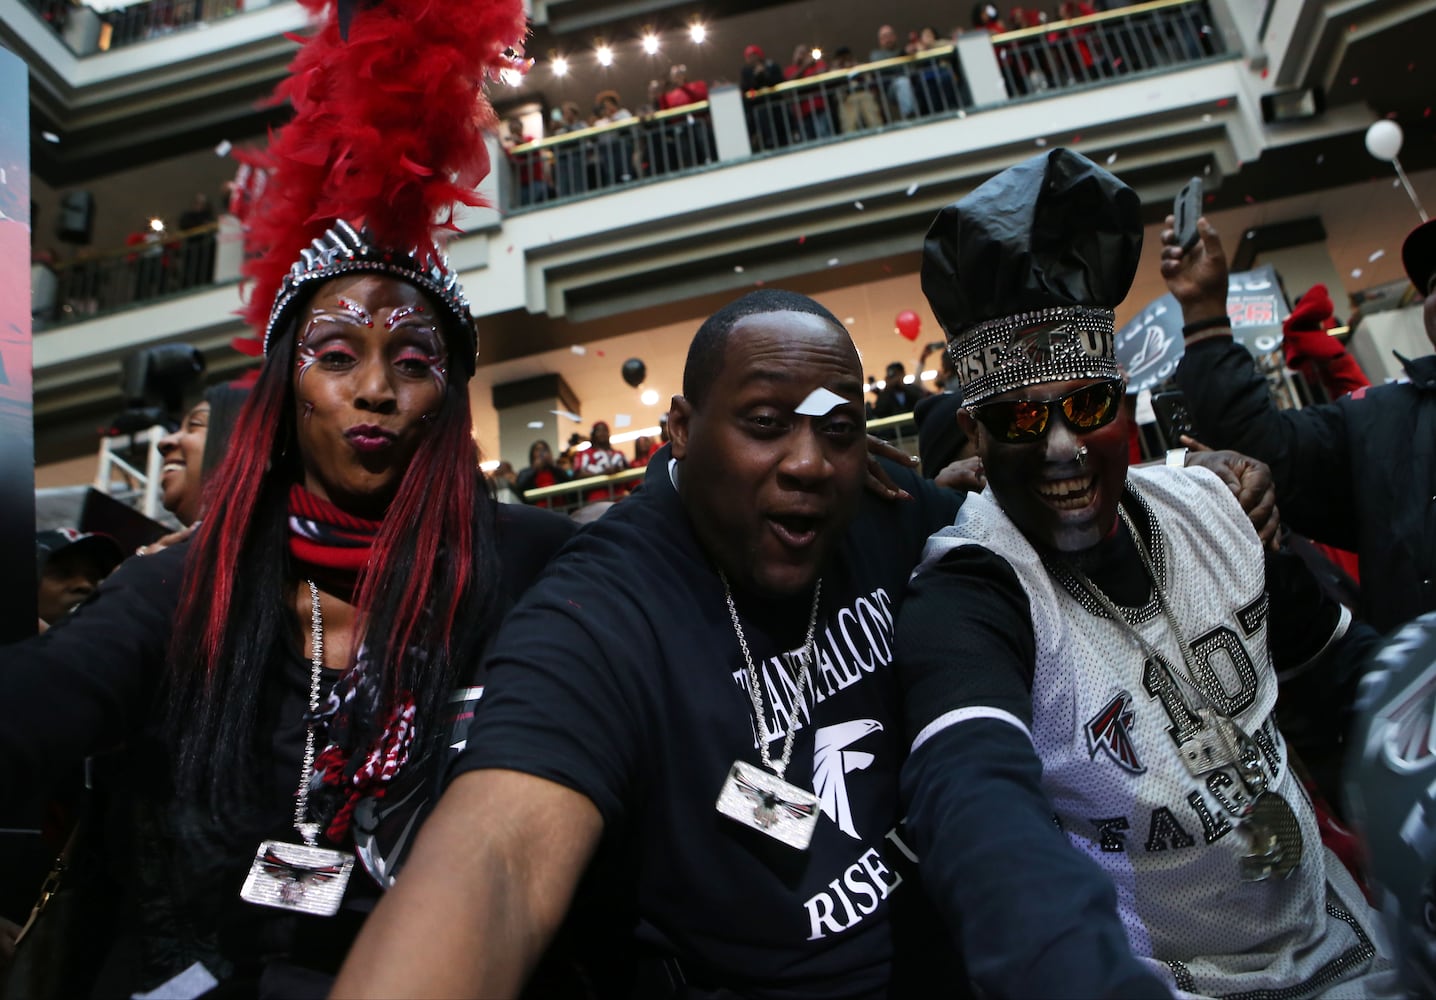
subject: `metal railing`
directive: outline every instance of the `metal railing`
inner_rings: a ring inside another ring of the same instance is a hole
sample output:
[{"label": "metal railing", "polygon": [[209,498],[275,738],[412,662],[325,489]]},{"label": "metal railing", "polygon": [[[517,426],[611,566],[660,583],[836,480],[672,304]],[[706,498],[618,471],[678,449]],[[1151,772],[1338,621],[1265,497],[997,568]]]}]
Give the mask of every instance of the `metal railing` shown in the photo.
[{"label": "metal railing", "polygon": [[744,94],[745,118],[754,153],[816,143],[838,135],[875,131],[897,122],[944,116],[971,108],[972,100],[953,46],[943,45],[922,53],[823,72]]},{"label": "metal railing", "polygon": [[510,207],[521,208],[555,200],[565,200],[605,191],[637,180],[685,172],[717,161],[717,155],[708,102],[704,101],[681,107],[575,130],[549,138],[512,147],[507,151],[512,187]]},{"label": "metal railing", "polygon": [[168,35],[174,32],[213,22],[243,12],[243,0],[153,0],[110,11],[97,12],[71,0],[24,0],[70,46],[66,28],[74,17],[85,15],[99,19],[99,33],[93,49],[101,52]]},{"label": "metal railing", "polygon": [[[743,123],[753,153],[781,151],[820,144],[845,135],[871,133],[909,122],[959,116],[977,108],[956,46],[944,45],[920,53],[826,72],[743,93]],[[992,35],[990,40],[1008,99],[1039,96],[1202,62],[1224,54],[1220,35],[1213,29],[1207,0],[1155,0],[1121,9]],[[683,108],[566,133],[513,147],[509,152],[512,185],[507,207],[515,210],[594,194],[645,179],[688,172],[717,160],[707,102]]]},{"label": "metal railing", "polygon": [[995,34],[992,39],[1008,94],[1017,97],[1097,83],[1127,75],[1196,62],[1222,53],[1222,42],[1211,26],[1211,17],[1206,3],[1187,0],[1159,0],[1122,9]]},{"label": "metal railing", "polygon": [[73,322],[213,284],[218,225],[213,223],[187,230],[157,235],[155,239],[100,254],[84,254],[55,266],[54,294],[51,300],[31,303],[36,328]]}]

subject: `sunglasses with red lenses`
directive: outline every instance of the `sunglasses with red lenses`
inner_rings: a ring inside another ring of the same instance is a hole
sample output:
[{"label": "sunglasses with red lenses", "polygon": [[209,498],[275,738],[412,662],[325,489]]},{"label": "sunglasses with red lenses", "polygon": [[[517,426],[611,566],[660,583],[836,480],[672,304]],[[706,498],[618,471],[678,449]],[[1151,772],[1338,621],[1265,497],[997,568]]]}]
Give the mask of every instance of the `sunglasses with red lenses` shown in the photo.
[{"label": "sunglasses with red lenses", "polygon": [[1008,400],[984,404],[972,409],[973,416],[996,438],[1005,443],[1030,443],[1044,437],[1051,423],[1053,411],[1058,411],[1069,427],[1078,434],[1094,431],[1112,422],[1119,412],[1123,385],[1120,381],[1108,381],[1082,387],[1055,399],[1045,400]]}]

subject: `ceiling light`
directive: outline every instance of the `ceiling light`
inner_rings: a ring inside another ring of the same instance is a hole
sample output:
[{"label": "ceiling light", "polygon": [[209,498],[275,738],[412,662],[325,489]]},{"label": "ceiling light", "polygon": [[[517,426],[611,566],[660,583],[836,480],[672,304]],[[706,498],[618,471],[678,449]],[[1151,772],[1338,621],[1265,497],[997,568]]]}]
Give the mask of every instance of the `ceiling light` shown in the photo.
[{"label": "ceiling light", "polygon": [[690,36],[693,42],[697,44],[702,44],[706,38],[706,27],[700,22],[694,22],[690,28]]},{"label": "ceiling light", "polygon": [[653,55],[659,51],[659,38],[651,32],[644,35],[642,39],[642,47],[646,54]]},{"label": "ceiling light", "polygon": [[648,389],[643,392],[640,398],[642,403],[647,406],[652,406],[657,404],[659,400],[659,395],[657,391],[652,389]]},{"label": "ceiling light", "polygon": [[565,57],[560,56],[552,59],[551,67],[553,74],[558,77],[563,77],[568,73],[569,65]]},{"label": "ceiling light", "polygon": [[823,50],[819,47],[814,47],[811,51],[812,58],[816,61],[823,59]]},{"label": "ceiling light", "polygon": [[613,62],[613,53],[611,48],[605,44],[600,44],[596,50],[596,58],[600,65],[607,67],[611,66]]}]

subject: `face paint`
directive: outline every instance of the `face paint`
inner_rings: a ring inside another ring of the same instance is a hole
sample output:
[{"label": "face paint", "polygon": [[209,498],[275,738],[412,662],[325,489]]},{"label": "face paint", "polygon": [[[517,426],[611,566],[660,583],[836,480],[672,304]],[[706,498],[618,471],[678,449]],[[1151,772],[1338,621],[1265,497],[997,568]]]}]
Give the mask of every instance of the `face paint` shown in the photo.
[{"label": "face paint", "polygon": [[[337,298],[337,304],[354,319],[366,327],[373,328],[373,320],[371,314],[361,305],[343,297]],[[393,324],[392,320],[388,326],[392,329]]]},{"label": "face paint", "polygon": [[825,416],[835,408],[848,402],[845,398],[823,387],[819,387],[811,392],[798,406],[794,412],[799,415],[817,417]]},{"label": "face paint", "polygon": [[[439,345],[439,333],[430,323],[412,323],[408,325],[429,334],[433,341],[432,350],[424,359],[428,367],[430,375],[441,392],[446,388],[447,380],[446,356]],[[421,316],[427,311],[422,304],[412,304],[393,311],[386,321],[386,329],[393,331],[411,317]]]}]

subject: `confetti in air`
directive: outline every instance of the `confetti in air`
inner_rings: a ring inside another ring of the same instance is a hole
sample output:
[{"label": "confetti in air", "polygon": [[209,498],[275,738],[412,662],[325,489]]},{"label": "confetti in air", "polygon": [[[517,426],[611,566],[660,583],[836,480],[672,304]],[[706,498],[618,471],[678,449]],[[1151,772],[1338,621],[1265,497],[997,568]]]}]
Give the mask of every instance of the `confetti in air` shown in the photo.
[{"label": "confetti in air", "polygon": [[1080,133],[1073,136],[1072,143],[1073,145],[1080,144],[1082,137]]},{"label": "confetti in air", "polygon": [[1374,262],[1385,255],[1384,249],[1377,249],[1368,256],[1368,262]]},{"label": "confetti in air", "polygon": [[806,241],[806,235],[800,235],[797,241],[799,245],[803,245]]},{"label": "confetti in air", "polygon": [[1317,165],[1321,165],[1324,163],[1325,155],[1323,154],[1319,154],[1316,159]]},{"label": "confetti in air", "polygon": [[[919,184],[913,182],[906,190],[906,196],[911,197],[915,195],[919,189]],[[1428,113],[1429,115],[1429,108]]]},{"label": "confetti in air", "polygon": [[835,257],[827,259],[827,266],[831,267],[836,266],[840,263],[840,259]]},{"label": "confetti in air", "polygon": [[218,143],[214,149],[215,155],[221,158],[227,157],[233,148],[232,143],[226,139]]},{"label": "confetti in air", "polygon": [[1039,138],[1035,140],[1035,145],[1039,147],[1045,147],[1048,141],[1044,138]]},{"label": "confetti in air", "polygon": [[1209,123],[1213,121],[1213,116],[1209,113],[1204,113],[1201,119],[1203,123]]},{"label": "confetti in air", "polygon": [[1116,162],[1118,158],[1118,154],[1114,152],[1109,154],[1105,161],[1106,165],[1111,166]]},{"label": "confetti in air", "polygon": [[576,344],[571,346],[570,350],[575,355],[582,355],[586,354],[586,347]]},{"label": "confetti in air", "polygon": [[733,269],[735,273],[740,274],[744,273],[745,268],[741,265],[735,265]]},{"label": "confetti in air", "polygon": [[864,203],[860,200],[853,202],[855,210],[862,211],[865,209]]},{"label": "confetti in air", "polygon": [[1351,271],[1351,277],[1356,279],[1361,277],[1363,273],[1362,269],[1356,268]]}]

